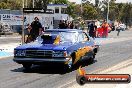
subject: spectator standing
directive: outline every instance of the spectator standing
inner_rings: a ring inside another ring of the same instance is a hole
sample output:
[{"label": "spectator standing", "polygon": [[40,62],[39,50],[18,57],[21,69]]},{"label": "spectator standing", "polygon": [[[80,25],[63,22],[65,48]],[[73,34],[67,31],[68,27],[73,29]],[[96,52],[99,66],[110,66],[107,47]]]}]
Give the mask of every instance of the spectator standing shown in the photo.
[{"label": "spectator standing", "polygon": [[87,23],[88,27],[87,34],[89,32],[91,24],[91,22],[89,22]]},{"label": "spectator standing", "polygon": [[40,22],[39,21],[38,17],[35,17],[33,22],[31,24],[31,28],[32,28],[30,32],[30,36],[32,37],[32,41],[36,40],[36,39],[42,32],[42,26]]},{"label": "spectator standing", "polygon": [[121,29],[120,25],[121,23],[120,21],[118,25],[118,26],[116,30],[117,30],[117,36],[119,36]]},{"label": "spectator standing", "polygon": [[60,20],[59,25],[59,29],[63,29],[63,24],[62,20]]},{"label": "spectator standing", "polygon": [[95,22],[92,22],[89,27],[89,36],[93,38],[95,38],[95,35],[96,27],[94,23]]},{"label": "spectator standing", "polygon": [[70,28],[70,26],[71,22],[69,20],[68,25],[69,30]]},{"label": "spectator standing", "polygon": [[109,26],[107,22],[106,21],[105,19],[102,24],[103,32],[102,37],[104,38],[108,37],[108,28]]},{"label": "spectator standing", "polygon": [[68,25],[67,26],[66,21],[62,20],[64,21],[61,20],[59,24],[59,29],[66,29]]},{"label": "spectator standing", "polygon": [[25,43],[30,43],[31,42],[31,38],[30,33],[31,29],[32,29],[30,24],[27,24],[27,29],[26,27],[27,33],[25,35]]},{"label": "spectator standing", "polygon": [[112,31],[116,30],[115,29],[115,26],[113,22],[112,24]]},{"label": "spectator standing", "polygon": [[78,29],[78,25],[76,23],[75,25],[75,29]]},{"label": "spectator standing", "polygon": [[65,20],[64,24],[64,28],[62,29],[67,29],[68,27],[67,21]]},{"label": "spectator standing", "polygon": [[73,29],[74,27],[73,20],[70,24],[70,29]]}]

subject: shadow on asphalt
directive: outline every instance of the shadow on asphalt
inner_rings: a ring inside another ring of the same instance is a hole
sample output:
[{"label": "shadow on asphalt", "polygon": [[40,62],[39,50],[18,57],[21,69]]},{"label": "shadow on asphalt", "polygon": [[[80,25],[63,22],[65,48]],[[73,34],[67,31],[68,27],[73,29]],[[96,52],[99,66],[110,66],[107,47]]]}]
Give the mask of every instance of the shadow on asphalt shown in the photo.
[{"label": "shadow on asphalt", "polygon": [[50,66],[38,65],[34,65],[31,67],[32,68],[27,70],[25,69],[23,67],[11,70],[13,72],[18,72],[29,73],[33,73],[46,74],[61,74],[61,75],[77,70],[81,65],[83,67],[93,64],[97,62],[97,60],[95,60],[91,63],[90,63],[86,61],[84,63],[84,60],[82,64],[82,62],[75,65],[74,68],[73,68],[69,70],[63,68],[65,67],[61,66]]}]

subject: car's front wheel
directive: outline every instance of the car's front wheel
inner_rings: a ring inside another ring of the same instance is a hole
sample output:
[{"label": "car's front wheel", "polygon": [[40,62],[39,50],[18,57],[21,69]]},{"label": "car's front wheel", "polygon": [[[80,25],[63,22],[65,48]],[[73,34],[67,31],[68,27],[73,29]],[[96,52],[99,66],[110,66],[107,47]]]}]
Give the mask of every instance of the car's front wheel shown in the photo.
[{"label": "car's front wheel", "polygon": [[85,77],[83,76],[78,76],[77,75],[76,80],[79,85],[84,85],[86,82],[87,81]]},{"label": "car's front wheel", "polygon": [[32,64],[22,64],[25,70],[26,69],[27,70],[31,68]]},{"label": "car's front wheel", "polygon": [[68,63],[64,66],[64,69],[65,71],[69,71],[73,70],[74,67],[73,63],[74,61],[72,56],[69,58],[71,58]]},{"label": "car's front wheel", "polygon": [[68,61],[70,62],[66,65],[65,66],[65,70],[70,71],[73,69],[73,65],[72,61]]}]

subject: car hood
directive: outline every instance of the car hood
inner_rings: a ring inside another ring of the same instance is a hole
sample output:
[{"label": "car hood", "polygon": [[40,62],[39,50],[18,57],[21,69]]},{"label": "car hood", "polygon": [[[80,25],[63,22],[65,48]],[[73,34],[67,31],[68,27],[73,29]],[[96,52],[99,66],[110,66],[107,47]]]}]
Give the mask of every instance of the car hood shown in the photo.
[{"label": "car hood", "polygon": [[33,42],[35,43],[24,44],[15,48],[16,49],[29,50],[65,50],[69,47],[73,45],[73,43],[65,43],[57,45],[53,44],[42,44],[37,42]]}]

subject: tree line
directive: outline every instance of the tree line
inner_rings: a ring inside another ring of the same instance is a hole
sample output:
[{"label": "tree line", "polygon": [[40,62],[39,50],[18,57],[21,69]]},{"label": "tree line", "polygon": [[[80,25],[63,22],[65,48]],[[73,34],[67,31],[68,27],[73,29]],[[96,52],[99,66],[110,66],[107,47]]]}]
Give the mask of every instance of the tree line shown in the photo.
[{"label": "tree line", "polygon": [[[81,7],[81,4],[77,4],[73,2],[69,2],[68,0],[34,0],[35,2],[35,8],[45,8],[46,10],[47,4],[53,3],[51,4],[68,4],[67,13],[72,17],[75,19],[79,17],[81,17],[85,20],[89,20],[93,19],[91,20],[98,19],[106,19],[106,17],[108,9],[108,0],[102,0],[104,1],[96,0],[95,0],[95,4],[91,3],[90,0],[81,0],[83,1],[82,6],[82,8]],[[109,20],[115,21],[116,19],[118,22],[122,22],[130,26],[132,25],[132,3],[115,3],[115,0],[110,0],[109,13]],[[22,8],[22,1],[24,0],[0,0],[0,9],[6,9],[17,10],[21,10]],[[25,0],[25,7],[31,8],[33,7],[32,4],[32,0]],[[82,11],[81,13],[81,9],[82,9]]]}]

